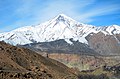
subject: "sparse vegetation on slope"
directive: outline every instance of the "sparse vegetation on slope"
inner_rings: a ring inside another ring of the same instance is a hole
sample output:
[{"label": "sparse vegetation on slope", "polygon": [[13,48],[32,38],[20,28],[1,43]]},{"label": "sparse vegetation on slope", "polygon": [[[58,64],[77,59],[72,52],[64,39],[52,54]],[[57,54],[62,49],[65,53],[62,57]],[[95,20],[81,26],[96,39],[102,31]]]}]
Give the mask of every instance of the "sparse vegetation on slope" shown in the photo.
[{"label": "sparse vegetation on slope", "polygon": [[26,78],[25,79],[29,78],[36,79],[42,79],[40,78],[47,79],[65,79],[65,77],[68,77],[68,79],[77,79],[77,77],[72,70],[63,64],[52,59],[48,58],[46,58],[30,50],[25,48],[21,48],[13,46],[10,45],[3,42],[0,42],[0,78],[10,79],[11,78],[15,79],[18,78],[22,79]]}]

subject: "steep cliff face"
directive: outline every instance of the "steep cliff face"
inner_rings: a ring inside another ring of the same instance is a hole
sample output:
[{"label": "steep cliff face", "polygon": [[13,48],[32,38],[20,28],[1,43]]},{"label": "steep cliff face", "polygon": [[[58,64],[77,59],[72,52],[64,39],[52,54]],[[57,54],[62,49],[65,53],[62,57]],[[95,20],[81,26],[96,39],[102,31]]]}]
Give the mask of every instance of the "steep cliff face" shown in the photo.
[{"label": "steep cliff face", "polygon": [[120,34],[110,35],[105,35],[104,33],[100,32],[98,33],[94,34],[96,33],[89,34],[86,38],[91,48],[95,50],[97,52],[103,55],[120,55]]}]

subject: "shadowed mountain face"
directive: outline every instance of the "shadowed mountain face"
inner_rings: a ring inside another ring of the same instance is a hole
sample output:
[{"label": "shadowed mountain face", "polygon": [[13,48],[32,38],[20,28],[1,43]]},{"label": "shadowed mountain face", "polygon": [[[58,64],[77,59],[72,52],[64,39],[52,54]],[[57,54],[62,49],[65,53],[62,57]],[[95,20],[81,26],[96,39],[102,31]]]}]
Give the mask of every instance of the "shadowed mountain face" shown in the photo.
[{"label": "shadowed mountain face", "polygon": [[90,49],[90,47],[86,44],[78,42],[80,41],[75,41],[72,39],[68,40],[73,44],[69,44],[63,39],[58,40],[49,42],[34,43],[24,45],[23,47],[26,47],[38,52],[41,51],[51,53],[63,53],[76,54],[91,55],[100,55],[92,49]]},{"label": "shadowed mountain face", "polygon": [[73,70],[70,69],[66,66],[61,63],[58,62],[52,59],[48,58],[46,58],[30,50],[25,48],[21,48],[13,46],[10,45],[3,42],[0,42],[0,78],[5,79],[12,79],[10,78],[15,79],[17,78],[22,79],[31,79],[29,78],[36,79],[67,79],[65,78],[72,79],[77,79],[76,75],[75,75]]}]

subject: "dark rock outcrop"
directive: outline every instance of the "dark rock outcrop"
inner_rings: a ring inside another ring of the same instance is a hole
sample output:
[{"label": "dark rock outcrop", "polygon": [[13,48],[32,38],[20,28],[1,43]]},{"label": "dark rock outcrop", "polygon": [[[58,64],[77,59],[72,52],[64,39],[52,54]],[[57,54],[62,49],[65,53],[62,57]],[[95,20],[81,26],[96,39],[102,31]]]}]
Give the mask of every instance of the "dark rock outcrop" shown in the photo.
[{"label": "dark rock outcrop", "polygon": [[43,51],[41,52],[55,53],[63,53],[76,54],[91,55],[97,55],[99,54],[92,49],[86,44],[82,43],[78,41],[75,41],[72,39],[69,40],[74,44],[70,44],[68,43],[63,39],[58,40],[49,42],[45,42],[35,43],[27,44],[21,47],[25,47],[33,50],[38,52]]}]

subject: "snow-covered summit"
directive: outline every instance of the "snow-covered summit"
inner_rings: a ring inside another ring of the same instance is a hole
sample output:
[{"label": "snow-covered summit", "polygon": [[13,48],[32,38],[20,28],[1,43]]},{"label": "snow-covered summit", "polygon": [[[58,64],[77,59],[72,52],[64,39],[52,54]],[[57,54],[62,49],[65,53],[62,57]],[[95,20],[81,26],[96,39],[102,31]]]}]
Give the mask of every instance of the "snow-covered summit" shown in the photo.
[{"label": "snow-covered summit", "polygon": [[93,33],[99,33],[97,32],[101,31],[106,34],[111,34],[109,35],[120,33],[120,26],[115,25],[104,27],[96,27],[94,26],[81,23],[78,22],[67,16],[63,14],[59,14],[59,15],[48,21],[44,23],[38,24],[40,25],[28,26],[22,27],[9,32],[3,33],[0,34],[0,41],[2,41],[2,40],[9,43],[14,45],[19,44],[23,45],[24,44],[32,43],[37,42],[47,42],[56,40],[61,39],[66,39],[64,40],[71,44],[70,40],[68,39],[73,38],[74,40],[78,40],[83,43],[87,43],[87,40],[85,38],[88,34]]}]

